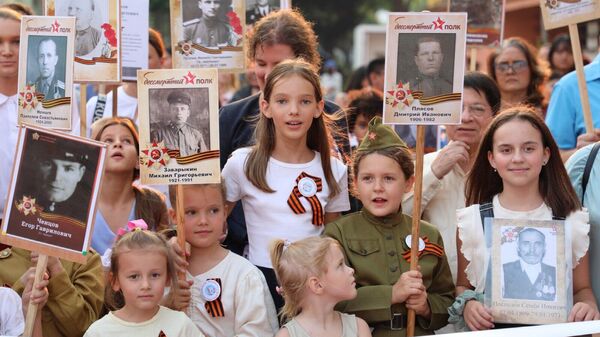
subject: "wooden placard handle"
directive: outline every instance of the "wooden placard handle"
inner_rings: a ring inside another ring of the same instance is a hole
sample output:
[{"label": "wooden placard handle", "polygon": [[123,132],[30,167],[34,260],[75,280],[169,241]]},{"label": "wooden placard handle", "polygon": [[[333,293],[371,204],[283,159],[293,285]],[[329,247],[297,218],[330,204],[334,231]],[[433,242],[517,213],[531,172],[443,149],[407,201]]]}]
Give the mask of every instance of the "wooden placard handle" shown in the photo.
[{"label": "wooden placard handle", "polygon": [[[33,334],[34,325],[38,309],[38,305],[33,303],[29,301],[26,320],[25,324],[24,337],[31,337]],[[47,266],[48,256],[45,254],[39,254],[37,262],[33,285],[31,289],[36,289],[36,287],[42,279]]]},{"label": "wooden placard handle", "polygon": [[87,113],[86,109],[87,97],[87,84],[81,84],[80,87],[80,104],[79,108],[80,118],[80,136],[82,137],[86,137],[87,135]]},{"label": "wooden placard handle", "polygon": [[476,71],[477,69],[477,48],[472,46],[470,49],[470,59],[469,70],[472,71]]},{"label": "wooden placard handle", "polygon": [[569,32],[575,65],[578,84],[584,120],[587,133],[592,133],[594,129],[593,124],[586,81],[584,71],[583,59],[581,49],[577,24],[569,24]]},{"label": "wooden placard handle", "polygon": [[[178,244],[185,254],[186,249],[185,230],[184,223],[185,219],[183,199],[183,185],[180,184],[176,186],[176,200],[177,226],[177,240]],[[184,280],[185,280],[186,276],[184,272],[178,272],[178,278]]]},{"label": "wooden placard handle", "polygon": [[[422,185],[423,177],[424,144],[425,136],[425,125],[417,125],[416,150],[415,180],[414,187],[412,222],[411,237],[410,270],[418,270],[419,234],[419,230],[421,214]],[[407,337],[413,337],[414,333],[416,314],[414,310],[408,310],[407,323]]]}]

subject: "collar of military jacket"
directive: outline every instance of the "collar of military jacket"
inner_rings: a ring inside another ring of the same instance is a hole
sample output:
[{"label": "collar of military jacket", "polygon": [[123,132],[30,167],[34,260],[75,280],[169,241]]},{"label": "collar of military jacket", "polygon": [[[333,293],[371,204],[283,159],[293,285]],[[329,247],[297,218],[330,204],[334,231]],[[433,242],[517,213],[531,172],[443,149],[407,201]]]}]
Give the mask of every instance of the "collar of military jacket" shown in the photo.
[{"label": "collar of military jacket", "polygon": [[402,223],[403,219],[405,215],[400,211],[394,214],[389,215],[384,217],[379,217],[372,214],[367,209],[363,207],[361,211],[367,220],[375,225],[378,225],[386,227],[393,227]]}]

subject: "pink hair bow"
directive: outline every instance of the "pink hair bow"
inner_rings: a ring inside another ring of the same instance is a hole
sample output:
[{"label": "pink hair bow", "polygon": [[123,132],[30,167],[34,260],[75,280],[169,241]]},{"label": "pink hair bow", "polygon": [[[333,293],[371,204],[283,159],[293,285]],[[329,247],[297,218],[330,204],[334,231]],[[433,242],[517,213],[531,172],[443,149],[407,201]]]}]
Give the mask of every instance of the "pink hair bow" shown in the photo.
[{"label": "pink hair bow", "polygon": [[128,222],[127,226],[123,228],[119,228],[117,232],[117,237],[121,237],[127,233],[130,232],[137,230],[146,230],[148,229],[148,225],[146,223],[143,219],[136,219],[138,220],[133,220]]}]

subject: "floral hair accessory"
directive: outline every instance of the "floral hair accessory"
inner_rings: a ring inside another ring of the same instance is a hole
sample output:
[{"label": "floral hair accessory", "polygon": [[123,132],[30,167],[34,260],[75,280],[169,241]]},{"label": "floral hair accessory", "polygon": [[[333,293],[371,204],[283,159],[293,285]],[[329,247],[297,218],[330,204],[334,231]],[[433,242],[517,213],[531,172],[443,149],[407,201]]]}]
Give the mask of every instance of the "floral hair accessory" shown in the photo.
[{"label": "floral hair accessory", "polygon": [[148,229],[148,225],[146,223],[143,219],[136,219],[138,220],[133,220],[128,222],[127,226],[123,228],[119,228],[118,232],[117,233],[117,238],[119,238],[126,234],[126,233],[138,230],[146,230]]}]

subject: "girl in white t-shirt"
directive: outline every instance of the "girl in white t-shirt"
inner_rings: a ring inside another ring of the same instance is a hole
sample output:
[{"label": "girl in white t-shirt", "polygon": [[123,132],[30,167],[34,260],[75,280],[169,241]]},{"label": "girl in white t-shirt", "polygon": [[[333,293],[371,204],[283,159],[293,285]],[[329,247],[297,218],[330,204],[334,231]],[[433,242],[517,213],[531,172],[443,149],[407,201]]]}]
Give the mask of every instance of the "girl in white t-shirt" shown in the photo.
[{"label": "girl in white t-shirt", "polygon": [[[490,205],[496,218],[540,220],[550,220],[554,218],[564,218],[571,228],[573,264],[573,307],[568,317],[569,321],[594,320],[600,317],[589,279],[588,238],[589,227],[587,210],[583,210],[572,187],[562,162],[558,148],[548,128],[532,109],[522,106],[503,111],[491,123],[482,139],[478,154],[466,182],[466,203],[469,207],[457,210],[458,236],[457,245],[458,255],[457,300],[451,308],[451,322],[456,322],[472,330],[482,330],[497,327],[490,309],[484,306],[482,302],[489,256],[483,235],[482,214],[480,204]],[[522,258],[528,266],[535,262],[528,256],[534,253],[524,253]],[[535,296],[542,297],[543,293],[539,290]],[[538,232],[531,228],[530,233]]]},{"label": "girl in white t-shirt", "polygon": [[84,335],[89,337],[102,336],[116,337],[123,336],[146,336],[191,337],[204,336],[183,312],[174,311],[159,305],[164,293],[165,287],[171,284],[176,284],[176,275],[174,262],[166,241],[161,235],[138,227],[137,223],[144,220],[137,220],[129,223],[128,227],[131,231],[118,238],[112,249],[110,271],[108,276],[107,293],[107,301],[110,306],[119,309],[109,313],[105,316],[91,325]]},{"label": "girl in white t-shirt", "polygon": [[320,336],[365,337],[371,337],[370,328],[364,320],[353,315],[338,312],[334,310],[334,306],[339,302],[353,299],[358,295],[355,286],[354,270],[345,263],[344,254],[338,242],[331,238],[310,237],[293,243],[279,239],[274,241],[271,245],[271,258],[280,286],[280,291],[285,299],[285,304],[281,312],[281,318],[288,323],[278,332],[277,337],[301,337]]},{"label": "girl in white t-shirt", "polygon": [[276,280],[269,257],[268,246],[273,239],[285,239],[293,241],[321,234],[325,223],[337,218],[341,212],[349,209],[346,166],[338,159],[332,156],[331,119],[323,113],[324,103],[317,73],[311,65],[301,60],[287,60],[275,66],[268,76],[260,103],[261,112],[256,129],[256,145],[235,151],[227,162],[222,172],[226,187],[228,204],[242,201],[247,227],[249,246],[249,260],[264,273],[277,309],[283,305],[282,298],[275,292]]}]

